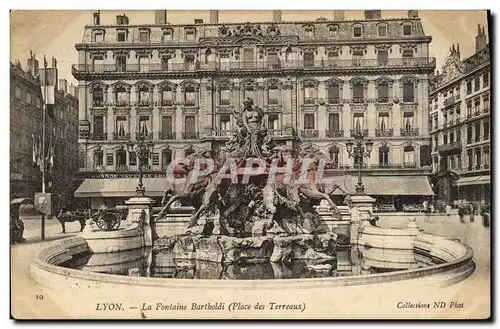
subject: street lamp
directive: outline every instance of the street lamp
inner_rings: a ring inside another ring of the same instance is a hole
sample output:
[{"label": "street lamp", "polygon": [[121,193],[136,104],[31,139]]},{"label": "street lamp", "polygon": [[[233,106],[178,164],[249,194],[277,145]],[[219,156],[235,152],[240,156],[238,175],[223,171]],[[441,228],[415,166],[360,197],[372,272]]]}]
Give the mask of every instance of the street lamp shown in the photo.
[{"label": "street lamp", "polygon": [[357,184],[355,188],[356,194],[360,195],[364,195],[364,186],[361,179],[361,170],[363,166],[363,161],[364,157],[369,158],[373,147],[373,141],[369,140],[363,142],[364,134],[361,132],[357,132],[353,135],[354,139],[354,143],[350,140],[346,142],[346,147],[349,157],[351,157],[358,160],[358,180]]},{"label": "street lamp", "polygon": [[150,140],[144,136],[140,135],[136,137],[136,144],[131,141],[127,142],[127,149],[129,152],[136,152],[136,155],[139,162],[139,183],[136,189],[136,196],[145,196],[145,189],[143,185],[143,165],[148,159],[152,153],[154,145],[154,143]]}]

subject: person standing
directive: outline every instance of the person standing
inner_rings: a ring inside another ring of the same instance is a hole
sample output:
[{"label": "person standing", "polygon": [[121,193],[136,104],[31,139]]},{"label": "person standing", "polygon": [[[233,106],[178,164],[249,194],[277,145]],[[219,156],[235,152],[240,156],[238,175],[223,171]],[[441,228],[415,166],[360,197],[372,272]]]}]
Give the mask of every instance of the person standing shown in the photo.
[{"label": "person standing", "polygon": [[450,205],[448,203],[445,208],[445,209],[447,216],[450,216],[451,212],[451,208],[452,209]]},{"label": "person standing", "polygon": [[459,205],[458,214],[460,218],[460,220],[463,224],[465,222],[464,220],[465,210],[463,204],[461,204]]},{"label": "person standing", "polygon": [[474,222],[475,211],[474,204],[471,203],[469,207],[470,217],[470,222]]},{"label": "person standing", "polygon": [[483,221],[483,226],[485,227],[489,227],[490,225],[490,215],[486,205],[483,205],[481,208],[480,216],[481,214]]}]

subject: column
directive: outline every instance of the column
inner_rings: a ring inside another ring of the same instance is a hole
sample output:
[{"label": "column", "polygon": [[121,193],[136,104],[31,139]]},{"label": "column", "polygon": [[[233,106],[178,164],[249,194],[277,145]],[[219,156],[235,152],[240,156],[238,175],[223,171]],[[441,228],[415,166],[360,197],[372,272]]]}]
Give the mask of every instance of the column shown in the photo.
[{"label": "column", "polygon": [[[176,107],[175,114],[174,113],[175,125],[176,137],[177,141],[182,139],[182,134],[184,126],[183,123],[183,110],[184,106],[182,105]],[[175,89],[176,98],[175,96],[177,102],[182,103],[182,95],[184,91],[184,87],[180,86]]]}]

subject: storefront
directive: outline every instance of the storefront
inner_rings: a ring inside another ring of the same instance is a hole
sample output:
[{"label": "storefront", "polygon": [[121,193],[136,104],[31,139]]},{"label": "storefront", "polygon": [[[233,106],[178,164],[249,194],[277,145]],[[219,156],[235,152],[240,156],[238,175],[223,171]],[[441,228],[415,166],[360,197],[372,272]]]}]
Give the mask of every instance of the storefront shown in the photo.
[{"label": "storefront", "polygon": [[491,183],[489,175],[484,175],[482,176],[478,176],[462,177],[455,182],[455,184],[458,189],[459,199],[463,199],[469,201],[482,204],[491,204]]}]

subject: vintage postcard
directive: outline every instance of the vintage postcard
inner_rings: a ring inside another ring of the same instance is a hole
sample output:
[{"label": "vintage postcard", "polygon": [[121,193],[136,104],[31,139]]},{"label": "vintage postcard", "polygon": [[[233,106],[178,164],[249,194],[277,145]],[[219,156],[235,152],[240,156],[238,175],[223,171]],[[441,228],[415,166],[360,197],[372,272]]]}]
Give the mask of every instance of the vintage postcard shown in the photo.
[{"label": "vintage postcard", "polygon": [[492,138],[489,11],[364,10],[260,11],[200,10],[164,10],[10,11],[10,229],[11,317],[17,319],[485,319],[491,317],[490,142]]}]

